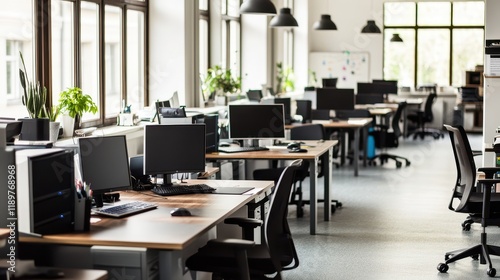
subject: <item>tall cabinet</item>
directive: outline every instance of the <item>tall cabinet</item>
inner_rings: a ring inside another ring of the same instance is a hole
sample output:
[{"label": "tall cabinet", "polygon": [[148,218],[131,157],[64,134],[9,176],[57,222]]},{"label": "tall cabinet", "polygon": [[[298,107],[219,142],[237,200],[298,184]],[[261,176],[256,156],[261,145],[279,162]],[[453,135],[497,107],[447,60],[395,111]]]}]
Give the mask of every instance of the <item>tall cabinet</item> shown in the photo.
[{"label": "tall cabinet", "polygon": [[[491,75],[490,67],[488,67],[488,63],[485,61],[484,76],[484,93],[483,124],[483,152],[486,145],[491,144],[496,133],[496,129],[500,124],[500,112],[499,108],[500,104],[500,75]],[[498,23],[498,11],[500,11],[500,1],[496,0],[485,0],[485,36],[486,40],[495,40],[500,39],[500,26]],[[484,153],[483,158],[483,166],[495,166],[495,153]],[[485,60],[487,60],[487,55],[485,55]]]}]

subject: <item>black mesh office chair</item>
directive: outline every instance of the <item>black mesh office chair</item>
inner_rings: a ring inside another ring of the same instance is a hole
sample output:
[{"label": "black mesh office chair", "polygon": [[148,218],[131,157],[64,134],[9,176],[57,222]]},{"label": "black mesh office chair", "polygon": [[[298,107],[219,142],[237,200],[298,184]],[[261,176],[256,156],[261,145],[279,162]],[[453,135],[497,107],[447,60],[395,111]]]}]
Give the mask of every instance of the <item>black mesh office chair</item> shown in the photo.
[{"label": "black mesh office chair", "polygon": [[412,132],[413,136],[413,139],[417,139],[419,136],[423,140],[427,136],[431,136],[435,139],[439,139],[440,137],[444,138],[444,134],[441,130],[433,128],[429,128],[425,127],[426,123],[432,122],[434,118],[432,108],[434,101],[438,97],[434,89],[428,96],[425,101],[424,110],[418,110],[412,113],[408,114],[407,118],[416,125],[416,129]]},{"label": "black mesh office chair", "polygon": [[297,268],[299,264],[299,260],[287,220],[288,208],[288,200],[292,187],[294,174],[300,167],[302,160],[295,160],[283,170],[274,190],[270,205],[264,221],[247,218],[231,218],[231,223],[236,223],[246,229],[253,230],[256,224],[262,224],[262,239],[259,245],[250,240],[238,239],[211,240],[196,253],[187,259],[186,265],[190,270],[212,272],[212,279],[267,279],[265,275],[275,274],[274,279],[281,279],[281,271]]},{"label": "black mesh office chair", "polygon": [[[380,149],[393,148],[397,148],[399,145],[399,139],[402,134],[399,124],[401,120],[402,113],[405,108],[407,104],[406,102],[400,102],[398,107],[392,118],[391,127],[392,131],[389,131],[389,126],[380,124],[377,124],[373,127],[375,128],[370,134],[374,136],[376,148]],[[380,163],[383,164],[387,162],[389,158],[396,162],[396,167],[399,168],[403,166],[401,160],[406,162],[406,166],[410,166],[410,162],[407,158],[400,156],[396,155],[387,153],[381,153],[376,155],[369,160],[369,164],[375,164],[375,160],[379,159]]]},{"label": "black mesh office chair", "polygon": [[[290,203],[297,205],[297,217],[303,217],[303,206],[311,202],[303,199],[303,194],[302,183],[309,175],[309,162],[305,161],[295,174],[293,188]],[[306,124],[308,125],[297,126],[290,129],[290,140],[324,140],[326,136],[323,125],[319,124]],[[253,171],[253,178],[257,180],[274,180],[276,183],[281,173],[282,173],[283,167],[277,167],[279,168],[257,169]],[[323,164],[324,158],[322,158],[320,162],[318,178],[322,176],[327,165]],[[333,203],[331,211],[335,212],[336,207],[341,207],[342,203],[336,200],[332,200]]]},{"label": "black mesh office chair", "polygon": [[[491,193],[491,189],[496,183],[500,183],[500,179],[481,179],[477,180],[478,185],[476,187],[476,170],[472,151],[466,133],[461,126],[452,127],[454,126],[444,125],[449,134],[453,151],[458,174],[451,200],[448,207],[452,211],[469,214],[469,216],[473,221],[482,224],[481,243],[472,247],[445,253],[445,262],[438,264],[437,269],[441,272],[447,272],[449,267],[448,264],[467,257],[471,257],[475,260],[480,259],[480,264],[488,264],[487,274],[492,277],[496,275],[496,269],[492,267],[490,255],[495,255],[500,256],[500,247],[487,244],[486,226],[500,226],[500,193]],[[490,174],[500,171],[500,168],[491,168],[480,168],[477,170]]]}]

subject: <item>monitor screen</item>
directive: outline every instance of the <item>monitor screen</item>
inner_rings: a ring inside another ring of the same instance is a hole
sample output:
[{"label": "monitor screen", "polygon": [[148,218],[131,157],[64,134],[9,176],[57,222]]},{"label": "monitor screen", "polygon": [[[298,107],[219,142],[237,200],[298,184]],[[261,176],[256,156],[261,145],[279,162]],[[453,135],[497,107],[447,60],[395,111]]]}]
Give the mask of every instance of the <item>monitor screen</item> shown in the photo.
[{"label": "monitor screen", "polygon": [[79,138],[79,153],[81,165],[82,180],[90,185],[96,199],[96,205],[102,208],[102,196],[99,195],[119,190],[130,189],[131,185],[131,181],[126,139],[123,134],[118,136],[93,137]]},{"label": "monitor screen", "polygon": [[274,98],[274,103],[277,104],[283,104],[284,108],[284,112],[285,122],[286,124],[290,124],[291,122],[291,98]]},{"label": "monitor screen", "polygon": [[229,119],[229,137],[232,139],[282,139],[285,137],[284,120],[284,108],[283,104],[247,104],[243,105],[228,105]]},{"label": "monitor screen", "polygon": [[355,97],[353,89],[347,89],[325,88],[318,88],[317,91],[317,106],[316,106],[318,110],[353,110],[355,103]]},{"label": "monitor screen", "polygon": [[[151,175],[157,175],[162,174],[167,175],[176,173],[201,172],[205,172],[205,162],[206,140],[205,124],[198,124],[180,124],[158,125],[147,125],[144,129],[144,174]],[[171,176],[164,176],[164,180],[169,180]],[[164,184],[170,183],[170,181],[165,181]]]},{"label": "monitor screen", "polygon": [[322,78],[322,87],[324,88],[331,87],[336,88],[337,83],[338,79],[339,78]]}]

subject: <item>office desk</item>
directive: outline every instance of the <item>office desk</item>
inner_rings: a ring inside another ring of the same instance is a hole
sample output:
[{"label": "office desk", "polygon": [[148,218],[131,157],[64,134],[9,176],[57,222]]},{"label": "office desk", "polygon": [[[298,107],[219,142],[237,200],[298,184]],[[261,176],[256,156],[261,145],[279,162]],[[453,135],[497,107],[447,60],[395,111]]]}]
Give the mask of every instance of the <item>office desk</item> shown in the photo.
[{"label": "office desk", "polygon": [[[135,247],[158,250],[160,267],[160,279],[181,279],[184,272],[184,258],[187,250],[195,250],[204,244],[208,239],[208,234],[215,226],[247,204],[263,198],[274,184],[272,181],[252,181],[212,180],[188,180],[189,182],[204,183],[216,188],[227,186],[256,187],[248,195],[196,194],[161,197],[156,195],[149,191],[143,192],[126,191],[121,193],[121,200],[138,200],[156,203],[159,207],[153,210],[119,219],[100,217],[101,221],[91,225],[89,232],[47,235],[40,238],[22,235],[18,238],[22,244],[28,243],[58,245],[73,245],[90,247],[96,245],[106,246]],[[171,210],[177,207],[184,207],[189,209],[193,216],[187,217],[174,217],[169,214]]]},{"label": "office desk", "polygon": [[331,140],[327,141],[304,141],[308,151],[305,153],[290,153],[285,149],[273,149],[265,151],[258,151],[234,153],[213,153],[205,155],[207,160],[228,160],[233,159],[256,160],[287,160],[302,159],[310,162],[310,234],[316,234],[317,216],[317,176],[313,175],[318,173],[317,167],[319,159],[326,154],[328,165],[325,172],[324,191],[324,220],[329,222],[331,213],[330,214],[331,204],[330,193],[332,165],[332,158],[333,146],[338,144],[338,140]]},{"label": "office desk", "polygon": [[[354,167],[354,176],[358,176],[359,172],[359,147],[361,131],[362,129],[365,131],[364,136],[364,140],[365,146],[367,142],[368,130],[369,125],[373,122],[372,118],[352,118],[348,120],[333,121],[313,120],[313,123],[318,123],[322,124],[325,128],[344,129],[350,129],[354,131],[354,141],[353,145],[354,155],[353,163]],[[363,151],[363,166],[366,166],[367,159],[366,152],[366,145]],[[297,125],[303,125],[301,124],[294,124],[285,127],[290,128]],[[345,158],[344,149],[341,150],[343,160]]]}]

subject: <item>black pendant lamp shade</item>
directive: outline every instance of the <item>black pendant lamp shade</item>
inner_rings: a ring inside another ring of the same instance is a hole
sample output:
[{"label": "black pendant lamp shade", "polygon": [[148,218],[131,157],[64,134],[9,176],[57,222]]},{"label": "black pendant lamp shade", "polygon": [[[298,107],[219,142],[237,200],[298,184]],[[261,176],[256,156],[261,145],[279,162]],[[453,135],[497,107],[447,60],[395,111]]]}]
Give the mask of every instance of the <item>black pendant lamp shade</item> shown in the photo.
[{"label": "black pendant lamp shade", "polygon": [[337,28],[335,24],[331,19],[331,16],[327,14],[322,14],[320,20],[314,23],[313,28],[313,29],[318,30],[337,30]]},{"label": "black pendant lamp shade", "polygon": [[367,23],[368,24],[364,27],[363,28],[361,32],[364,33],[381,33],[381,32],[380,28],[376,25],[374,20],[368,20]]},{"label": "black pendant lamp shade", "polygon": [[399,35],[398,33],[394,33],[391,39],[390,38],[390,42],[403,42],[403,40]]},{"label": "black pendant lamp shade", "polygon": [[270,15],[274,15],[277,13],[276,8],[273,3],[269,0],[246,0],[241,4],[240,9],[240,13],[243,14],[253,14]]},{"label": "black pendant lamp shade", "polygon": [[271,27],[297,27],[298,25],[297,21],[296,20],[291,13],[291,9],[289,8],[281,8],[279,14],[271,19],[270,24]]}]

